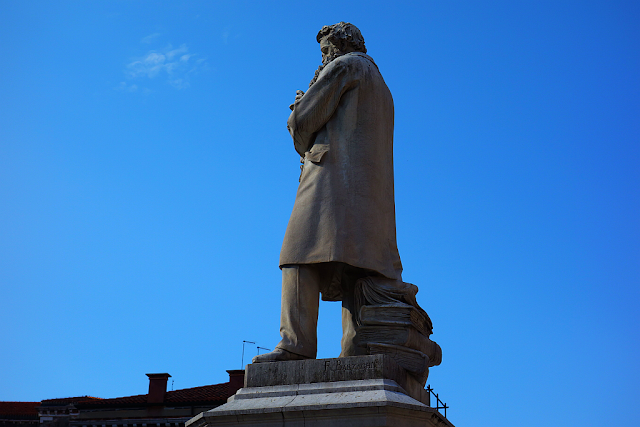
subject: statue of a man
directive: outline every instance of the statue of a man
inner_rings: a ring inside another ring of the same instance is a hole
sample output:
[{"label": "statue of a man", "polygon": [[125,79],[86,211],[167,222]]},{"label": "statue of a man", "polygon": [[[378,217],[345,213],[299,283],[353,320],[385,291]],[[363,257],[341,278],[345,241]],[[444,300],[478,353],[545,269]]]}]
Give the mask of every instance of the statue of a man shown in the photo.
[{"label": "statue of a man", "polygon": [[371,276],[401,280],[402,267],[396,243],[393,162],[393,140],[394,108],[391,94],[372,58],[367,55],[363,37],[353,24],[341,22],[321,29],[317,36],[322,52],[322,65],[318,68],[307,92],[298,91],[288,122],[288,128],[303,164],[295,202],[285,235],[280,257],[282,275],[281,340],[274,351],[254,357],[253,363],[315,358],[317,351],[317,326],[319,299],[342,302],[342,320],[343,332],[341,357],[366,354],[366,348],[357,346],[354,306],[354,283],[360,278]]}]

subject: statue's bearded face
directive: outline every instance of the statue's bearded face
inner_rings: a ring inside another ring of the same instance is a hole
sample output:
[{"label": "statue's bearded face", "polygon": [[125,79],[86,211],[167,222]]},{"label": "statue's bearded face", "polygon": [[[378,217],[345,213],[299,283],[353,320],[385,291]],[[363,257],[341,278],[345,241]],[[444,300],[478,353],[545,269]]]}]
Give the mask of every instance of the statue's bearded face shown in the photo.
[{"label": "statue's bearded face", "polygon": [[320,44],[321,49],[322,53],[322,65],[326,65],[341,54],[338,48],[334,45],[328,40],[328,36],[326,36],[321,39]]},{"label": "statue's bearded face", "polygon": [[316,82],[321,71],[332,61],[345,53],[343,52],[328,40],[328,36],[324,36],[320,41],[321,50],[322,54],[322,64],[318,68],[315,73],[314,77],[311,81],[309,87],[310,87]]}]

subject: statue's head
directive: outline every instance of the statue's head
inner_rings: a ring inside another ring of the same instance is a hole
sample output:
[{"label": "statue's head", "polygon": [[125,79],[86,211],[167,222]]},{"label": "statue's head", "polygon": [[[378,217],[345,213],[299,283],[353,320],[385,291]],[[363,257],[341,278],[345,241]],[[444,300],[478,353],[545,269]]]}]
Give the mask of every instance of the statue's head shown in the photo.
[{"label": "statue's head", "polygon": [[314,77],[309,84],[310,88],[317,80],[324,67],[339,56],[352,52],[359,52],[366,53],[367,51],[363,38],[358,28],[352,24],[343,22],[338,23],[330,26],[324,26],[319,32],[316,38],[320,44],[322,53],[322,63],[316,71]]},{"label": "statue's head", "polygon": [[321,49],[323,53],[323,62],[325,62],[325,58],[339,56],[351,52],[358,52],[367,53],[364,40],[360,31],[356,26],[350,23],[340,22],[330,26],[324,26],[317,35],[316,39],[321,45]]}]

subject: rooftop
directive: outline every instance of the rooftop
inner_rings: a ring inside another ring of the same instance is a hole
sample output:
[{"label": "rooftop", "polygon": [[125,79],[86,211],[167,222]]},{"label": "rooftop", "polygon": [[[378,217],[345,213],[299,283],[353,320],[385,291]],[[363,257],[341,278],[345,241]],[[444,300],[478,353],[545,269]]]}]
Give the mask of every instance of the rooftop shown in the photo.
[{"label": "rooftop", "polygon": [[[209,385],[171,391],[167,391],[164,396],[164,405],[171,404],[189,404],[206,403],[222,401],[226,402],[226,399],[233,393],[230,393],[230,385],[228,382],[219,384]],[[136,395],[106,399],[89,398],[84,400],[79,401],[74,405],[79,409],[84,409],[114,407],[128,407],[143,406],[147,405],[147,394]]]},{"label": "rooftop", "polygon": [[17,418],[32,417],[37,418],[38,414],[37,407],[40,406],[40,402],[24,402],[4,401],[0,401],[0,418]]}]

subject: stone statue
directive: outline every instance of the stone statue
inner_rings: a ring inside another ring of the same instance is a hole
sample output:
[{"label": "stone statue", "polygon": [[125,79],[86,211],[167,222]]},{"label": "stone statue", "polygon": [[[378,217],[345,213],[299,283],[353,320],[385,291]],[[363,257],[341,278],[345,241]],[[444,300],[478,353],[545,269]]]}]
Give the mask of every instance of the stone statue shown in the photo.
[{"label": "stone statue", "polygon": [[[253,363],[315,358],[317,350],[316,331],[320,293],[323,300],[342,301],[342,322],[343,332],[341,357],[369,354],[383,351],[360,338],[358,331],[362,329],[361,308],[366,305],[399,306],[423,319],[423,335],[432,333],[427,314],[415,302],[416,287],[401,281],[402,266],[396,242],[393,163],[394,106],[391,94],[372,58],[368,54],[361,32],[353,24],[341,22],[321,29],[317,36],[322,53],[322,64],[315,73],[306,93],[298,90],[287,125],[302,163],[299,187],[280,255],[282,274],[281,340],[274,351],[254,357]],[[367,313],[368,319],[378,316],[372,308]],[[432,366],[437,355],[433,353],[431,360],[425,363]],[[386,296],[380,299],[366,297],[379,294]],[[388,342],[380,345],[405,344]]]}]

